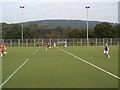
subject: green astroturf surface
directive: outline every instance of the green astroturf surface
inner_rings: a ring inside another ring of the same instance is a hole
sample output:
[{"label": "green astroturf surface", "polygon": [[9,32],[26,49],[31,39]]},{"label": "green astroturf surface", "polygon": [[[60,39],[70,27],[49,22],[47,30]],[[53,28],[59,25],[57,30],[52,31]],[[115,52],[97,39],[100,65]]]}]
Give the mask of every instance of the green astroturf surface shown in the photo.
[{"label": "green astroturf surface", "polygon": [[[7,47],[7,50],[6,50],[8,54],[3,57],[2,62],[3,69],[2,72],[3,82],[23,63],[28,59],[29,59],[27,63],[17,72],[14,75],[11,79],[7,81],[7,83],[2,87],[5,88],[117,88],[118,86],[118,79],[104,72],[99,70],[92,66],[72,56],[71,56],[64,52],[56,48],[49,48],[46,52],[45,47]],[[111,57],[110,59],[103,55],[103,47],[101,46],[68,46],[67,48],[63,47],[59,47],[59,48],[71,53],[76,56],[81,58],[93,64],[118,76],[118,47],[116,46],[110,46],[110,53]],[[36,51],[35,55],[32,54]]]}]

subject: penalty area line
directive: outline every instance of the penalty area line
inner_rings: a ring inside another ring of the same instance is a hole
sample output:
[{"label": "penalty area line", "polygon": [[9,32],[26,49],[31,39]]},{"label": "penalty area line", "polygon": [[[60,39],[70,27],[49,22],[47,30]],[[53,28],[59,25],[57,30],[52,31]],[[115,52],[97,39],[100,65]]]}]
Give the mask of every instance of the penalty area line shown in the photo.
[{"label": "penalty area line", "polygon": [[120,79],[120,77],[119,77],[116,75],[112,74],[112,73],[105,70],[89,62],[79,57],[74,55],[71,53],[57,47],[56,48],[68,54],[68,55],[72,55],[71,56],[80,60],[92,66],[97,69],[106,73],[114,77],[115,78]]},{"label": "penalty area line", "polygon": [[29,59],[27,59],[19,66],[20,67],[16,69],[4,82],[0,85],[0,89],[13,77],[23,66],[27,63]]}]

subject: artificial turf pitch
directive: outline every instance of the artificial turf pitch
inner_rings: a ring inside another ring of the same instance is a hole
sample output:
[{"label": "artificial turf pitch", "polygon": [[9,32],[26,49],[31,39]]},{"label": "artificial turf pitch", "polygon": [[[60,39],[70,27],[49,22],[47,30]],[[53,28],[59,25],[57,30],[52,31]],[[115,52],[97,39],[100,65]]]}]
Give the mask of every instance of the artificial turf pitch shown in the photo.
[{"label": "artificial turf pitch", "polygon": [[115,75],[118,76],[118,47],[116,46],[110,46],[110,53],[111,57],[110,59],[103,55],[103,46],[68,46],[67,48],[60,46],[62,47],[54,48],[49,48],[46,52],[45,47],[40,46],[42,47],[7,47],[7,50],[6,50],[8,54],[3,56],[2,61],[2,82],[4,83],[15,71],[17,69],[28,59],[30,59],[9,79],[3,86],[3,88],[117,88],[118,86],[118,79],[84,62],[60,50],[61,49],[68,52],[89,62],[105,70],[106,70]]}]

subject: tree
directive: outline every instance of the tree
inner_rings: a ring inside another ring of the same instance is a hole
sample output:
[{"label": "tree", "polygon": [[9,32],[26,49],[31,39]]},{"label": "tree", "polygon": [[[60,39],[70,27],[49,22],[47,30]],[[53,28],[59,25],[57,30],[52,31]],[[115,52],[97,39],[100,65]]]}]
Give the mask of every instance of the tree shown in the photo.
[{"label": "tree", "polygon": [[[3,32],[2,32],[4,40],[5,39],[21,39],[22,34],[21,25],[19,24],[14,24],[6,25],[8,24],[3,24]],[[23,35],[24,39],[29,38],[34,38],[35,36],[34,32],[28,27],[24,26],[23,33]]]},{"label": "tree", "polygon": [[112,25],[110,25],[110,24],[106,22],[102,22],[102,23],[96,25],[94,29],[94,30],[96,37],[107,38],[107,37],[111,37],[111,33]]},{"label": "tree", "polygon": [[6,33],[11,29],[12,25],[10,24],[2,23],[2,38],[5,39],[9,37]]},{"label": "tree", "polygon": [[62,33],[63,34],[63,38],[69,38],[70,34],[70,33],[72,29],[71,27],[68,27],[64,29]]},{"label": "tree", "polygon": [[90,29],[92,30],[89,30],[89,38],[94,38],[95,37],[95,33],[94,30]]},{"label": "tree", "polygon": [[87,37],[86,33],[87,34],[86,30],[80,30],[80,38],[86,38]]},{"label": "tree", "polygon": [[111,38],[118,38],[119,33],[118,32],[118,25],[115,25],[111,30],[110,34]]},{"label": "tree", "polygon": [[35,38],[35,33],[28,27],[24,27],[24,39]]},{"label": "tree", "polygon": [[61,33],[57,32],[53,32],[49,34],[49,38],[60,38],[61,37]]},{"label": "tree", "polygon": [[74,29],[70,31],[69,37],[72,38],[79,38],[80,37],[80,33],[78,29]]},{"label": "tree", "polygon": [[11,39],[20,39],[21,37],[21,26],[18,24],[13,24],[11,28],[6,32],[6,38]]}]

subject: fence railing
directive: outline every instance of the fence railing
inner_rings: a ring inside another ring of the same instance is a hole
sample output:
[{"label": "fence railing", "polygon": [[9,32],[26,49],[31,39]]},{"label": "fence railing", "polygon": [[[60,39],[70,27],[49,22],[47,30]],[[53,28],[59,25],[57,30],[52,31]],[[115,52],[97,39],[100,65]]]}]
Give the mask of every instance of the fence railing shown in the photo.
[{"label": "fence railing", "polygon": [[[46,41],[48,41],[51,47],[53,44],[54,43],[56,43],[57,46],[61,46],[65,44],[66,42],[68,46],[82,46],[87,45],[87,39],[85,38],[58,38],[50,39],[46,38],[42,38],[40,39],[24,39],[22,44],[22,40],[20,39],[0,39],[0,41],[5,43],[7,47],[8,46],[12,47],[15,46],[44,46]],[[118,38],[89,38],[89,45],[94,45],[98,46],[99,45],[104,45],[105,42],[108,42],[109,45],[119,45],[120,43],[120,39]]]}]

